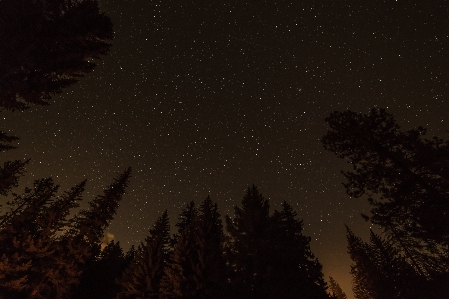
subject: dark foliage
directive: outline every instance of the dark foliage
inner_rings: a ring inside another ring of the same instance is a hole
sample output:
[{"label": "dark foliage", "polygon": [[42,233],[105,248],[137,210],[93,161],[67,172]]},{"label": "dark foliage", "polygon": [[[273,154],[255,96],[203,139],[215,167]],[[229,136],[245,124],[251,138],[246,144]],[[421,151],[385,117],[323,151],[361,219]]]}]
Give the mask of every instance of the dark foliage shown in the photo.
[{"label": "dark foliage", "polygon": [[343,172],[348,181],[345,185],[348,194],[357,197],[367,194],[372,207],[370,220],[375,223],[387,228],[393,227],[401,231],[406,231],[412,236],[429,242],[448,246],[449,240],[449,143],[439,138],[423,139],[426,130],[421,127],[407,131],[401,131],[393,116],[384,110],[373,109],[368,115],[359,114],[349,111],[332,113],[326,120],[330,127],[328,133],[323,137],[322,141],[326,149],[337,154],[338,157],[345,159],[352,165],[353,171]]},{"label": "dark foliage", "polygon": [[370,244],[366,244],[356,237],[348,230],[349,253],[355,264],[351,270],[355,281],[354,290],[357,298],[443,298],[448,280],[449,270],[449,143],[439,138],[425,139],[426,130],[421,127],[406,131],[402,131],[392,115],[381,109],[372,109],[369,114],[360,114],[350,111],[332,113],[326,120],[331,128],[322,139],[325,148],[348,162],[353,170],[342,172],[348,181],[344,185],[348,194],[355,197],[366,196],[372,207],[370,215],[361,215],[367,220],[381,227],[386,235],[385,240],[371,232]]},{"label": "dark foliage", "polygon": [[133,257],[128,266],[122,275],[123,276],[116,281],[120,288],[117,298],[122,299],[145,298],[159,298],[160,285],[164,270],[167,263],[170,240],[170,230],[168,212],[166,211],[158,219],[150,231],[150,235],[145,240],[133,254]]},{"label": "dark foliage", "polygon": [[[217,204],[212,202],[208,196],[200,205],[196,210],[192,201],[181,213],[177,224],[178,228],[183,228],[177,236],[170,257],[169,264],[165,271],[161,286],[161,294],[160,298],[221,298],[225,289],[226,277],[226,268],[223,253],[223,243],[224,239],[223,228]],[[185,227],[186,219],[189,221]]]},{"label": "dark foliage", "polygon": [[81,274],[80,282],[74,295],[72,298],[77,299],[106,299],[115,298],[120,290],[120,286],[116,284],[116,280],[121,277],[123,271],[128,265],[130,261],[124,254],[119,242],[111,241],[100,253],[100,254],[89,261],[86,265],[82,275]]},{"label": "dark foliage", "polygon": [[323,279],[322,266],[312,253],[309,246],[310,238],[302,235],[302,221],[296,219],[296,212],[284,201],[282,211],[276,211],[273,215],[269,215],[269,203],[259,192],[254,184],[247,192],[242,201],[242,208],[235,207],[235,218],[227,217],[227,228],[229,235],[227,255],[231,270],[231,286],[237,297],[244,298],[330,298],[326,292],[327,286]]},{"label": "dark foliage", "polygon": [[105,229],[113,217],[128,181],[130,174],[128,169],[124,174],[120,175],[110,187],[105,189],[104,194],[95,198],[90,204],[91,209],[81,211],[79,217],[69,218],[73,209],[77,208],[85,185],[85,181],[57,197],[58,187],[51,179],[36,180],[32,189],[26,188],[22,194],[16,194],[8,204],[10,210],[3,219],[0,230],[0,295],[6,298],[70,298],[74,288],[79,282],[82,273],[98,252],[98,248]]},{"label": "dark foliage", "polygon": [[329,277],[329,290],[331,294],[332,295],[333,295],[335,299],[347,299],[347,296],[343,291],[340,286],[335,279],[332,278],[334,277]]},{"label": "dark foliage", "polygon": [[99,12],[97,0],[1,0],[0,5],[0,40],[4,42],[0,48],[0,107],[10,110],[22,110],[28,108],[30,104],[47,105],[51,95],[59,93],[65,88],[77,82],[80,77],[94,69],[96,65],[93,61],[108,52],[113,35],[112,24],[110,18]]}]

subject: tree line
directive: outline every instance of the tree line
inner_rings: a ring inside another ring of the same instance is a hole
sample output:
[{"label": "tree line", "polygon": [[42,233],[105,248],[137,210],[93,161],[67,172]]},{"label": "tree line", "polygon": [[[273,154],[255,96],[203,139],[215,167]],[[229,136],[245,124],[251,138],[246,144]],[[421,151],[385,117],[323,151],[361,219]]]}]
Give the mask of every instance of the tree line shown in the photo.
[{"label": "tree line", "polygon": [[57,195],[58,187],[50,178],[35,181],[34,186],[20,194],[13,194],[14,198],[7,204],[9,212],[3,215],[0,230],[0,298],[98,298],[118,299],[133,298],[278,298],[333,298],[327,291],[327,286],[322,273],[322,266],[310,250],[310,238],[302,234],[303,223],[289,204],[284,202],[281,210],[270,214],[269,203],[255,186],[249,187],[239,207],[235,206],[235,217],[226,216],[226,234],[224,233],[222,219],[217,206],[208,196],[198,207],[191,201],[181,212],[176,224],[177,232],[171,237],[168,212],[163,212],[150,230],[147,238],[139,246],[124,253],[119,242],[112,241],[102,250],[100,246],[103,234],[117,210],[129,180],[131,172],[129,168],[99,195],[91,200],[87,209],[82,209],[70,218],[70,211],[79,206],[86,181],[82,182],[61,195]]}]

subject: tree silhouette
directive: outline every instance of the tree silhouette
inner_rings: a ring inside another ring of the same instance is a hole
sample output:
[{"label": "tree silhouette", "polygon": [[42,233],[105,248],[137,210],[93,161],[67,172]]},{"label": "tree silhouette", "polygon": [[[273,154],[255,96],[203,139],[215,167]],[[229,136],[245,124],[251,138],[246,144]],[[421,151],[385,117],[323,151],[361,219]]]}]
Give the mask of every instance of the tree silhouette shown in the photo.
[{"label": "tree silhouette", "polygon": [[[221,298],[226,280],[226,268],[223,253],[223,244],[224,238],[221,219],[218,210],[218,206],[215,202],[214,204],[208,196],[200,205],[198,209],[194,209],[193,201],[181,212],[178,223],[178,228],[182,228],[177,238],[170,256],[170,263],[165,270],[161,290],[161,298]],[[183,226],[189,218],[187,226]]]},{"label": "tree silhouette", "polygon": [[97,0],[2,0],[0,4],[0,39],[5,44],[0,49],[0,107],[10,110],[22,110],[28,108],[30,104],[47,105],[51,95],[61,93],[62,89],[76,83],[78,79],[94,69],[96,64],[92,61],[107,53],[111,45],[109,42],[113,37],[112,21],[99,11]]},{"label": "tree silhouette", "polygon": [[271,254],[272,254],[268,239],[270,226],[269,203],[259,192],[256,186],[252,184],[252,187],[248,187],[247,191],[241,202],[241,208],[235,205],[234,210],[235,214],[234,218],[226,216],[226,228],[229,235],[228,243],[227,256],[228,261],[231,267],[231,282],[234,288],[237,289],[242,296],[255,296],[254,291],[258,292],[266,283],[264,277],[267,270],[267,263]]},{"label": "tree silhouette", "polygon": [[331,295],[333,295],[335,299],[347,299],[347,296],[343,291],[338,283],[332,278],[334,277],[329,277],[329,289],[331,293]]},{"label": "tree silhouette", "polygon": [[269,202],[259,192],[255,185],[248,189],[242,201],[242,207],[235,207],[235,216],[232,220],[228,215],[226,220],[229,236],[227,252],[228,262],[231,268],[231,275],[230,279],[233,290],[239,298],[330,298],[326,292],[327,287],[323,277],[321,265],[311,252],[309,243],[311,238],[302,235],[302,221],[296,219],[296,213],[288,203],[284,202],[282,211],[276,211],[273,215],[269,216]]},{"label": "tree silhouette", "polygon": [[90,299],[114,299],[121,288],[116,284],[116,280],[121,277],[122,273],[127,266],[128,262],[119,243],[112,240],[97,256],[87,263],[85,269],[80,278],[80,283],[77,287],[73,299]]},{"label": "tree silhouette", "polygon": [[285,200],[282,204],[282,210],[273,212],[272,221],[271,238],[275,249],[270,257],[272,261],[268,275],[267,284],[269,287],[264,293],[270,294],[272,298],[298,298],[298,293],[305,298],[329,298],[326,292],[327,287],[323,277],[322,266],[312,253],[310,247],[310,242],[311,238],[302,234],[303,225],[303,221],[296,219],[297,214],[289,204]]},{"label": "tree silhouette", "polygon": [[0,295],[9,298],[67,298],[71,293],[74,287],[78,282],[87,262],[92,259],[99,250],[99,245],[104,231],[111,221],[126,188],[130,174],[129,168],[117,178],[113,184],[106,188],[103,195],[97,197],[90,202],[90,209],[83,210],[74,218],[69,218],[73,209],[77,208],[86,182],[84,181],[58,197],[57,193],[59,188],[51,179],[36,180],[32,189],[26,188],[23,194],[17,195],[7,204],[12,212],[4,220],[0,227],[0,267],[3,271],[0,277]]},{"label": "tree silhouette", "polygon": [[411,298],[441,298],[438,294],[439,290],[432,289],[432,284],[428,282],[427,278],[420,275],[412,265],[410,265],[397,249],[389,242],[373,232],[370,232],[370,243],[363,242],[359,237],[355,236],[347,226],[348,250],[350,256],[354,263],[351,267],[351,274],[353,274],[353,291],[357,298]]},{"label": "tree silhouette", "polygon": [[401,131],[393,116],[384,110],[373,109],[369,114],[364,115],[349,111],[332,113],[326,120],[331,128],[322,139],[325,148],[349,162],[353,170],[342,172],[348,181],[344,185],[348,194],[355,197],[360,197],[366,194],[372,207],[370,216],[363,215],[368,220],[383,227],[389,238],[423,276],[433,276],[432,272],[446,272],[449,267],[449,157],[449,143],[439,138],[424,139],[426,130],[420,127],[406,131]]},{"label": "tree silhouette", "polygon": [[158,219],[150,231],[150,235],[145,239],[145,244],[141,244],[128,267],[124,272],[121,279],[117,280],[121,289],[117,297],[118,299],[135,298],[159,298],[160,284],[168,258],[170,239],[170,230],[168,212],[166,211]]}]

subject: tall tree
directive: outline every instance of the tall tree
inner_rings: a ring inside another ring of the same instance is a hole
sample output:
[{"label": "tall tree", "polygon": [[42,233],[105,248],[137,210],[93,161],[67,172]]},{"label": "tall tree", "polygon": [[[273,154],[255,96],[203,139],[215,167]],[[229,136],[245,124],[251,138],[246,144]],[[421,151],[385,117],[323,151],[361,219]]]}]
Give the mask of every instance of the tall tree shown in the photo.
[{"label": "tall tree", "polygon": [[340,286],[337,282],[333,277],[329,277],[329,289],[331,293],[331,295],[333,295],[335,299],[347,299],[347,296],[343,291]]},{"label": "tall tree", "polygon": [[98,256],[88,262],[80,278],[80,283],[77,287],[74,295],[71,299],[112,299],[116,297],[120,289],[116,282],[116,281],[122,274],[128,263],[119,242],[115,242],[112,240],[103,248]]},{"label": "tall tree", "polygon": [[420,127],[406,131],[402,131],[392,115],[381,109],[374,109],[368,114],[360,114],[350,111],[332,113],[326,120],[331,128],[322,139],[325,148],[349,162],[353,170],[342,172],[348,181],[344,185],[348,194],[355,197],[360,197],[366,194],[372,207],[370,216],[363,215],[368,220],[383,227],[391,240],[395,242],[397,247],[423,276],[433,276],[449,270],[449,143],[439,138],[425,139],[426,130]]},{"label": "tall tree", "polygon": [[[65,274],[60,273],[68,268],[69,263],[59,259],[59,253],[64,250],[58,242],[58,237],[68,222],[67,218],[71,209],[78,207],[78,202],[84,189],[85,181],[58,197],[55,197],[59,187],[50,179],[36,181],[33,189],[26,189],[23,195],[17,195],[10,204],[18,206],[13,208],[13,212],[3,223],[0,233],[0,237],[3,245],[1,249],[4,258],[6,257],[9,266],[13,270],[22,269],[26,272],[14,271],[6,271],[7,275],[2,278],[2,285],[6,286],[17,280],[21,281],[26,277],[26,285],[16,288],[2,289],[2,292],[14,296],[24,296],[28,298],[61,298],[67,293],[68,289],[65,278]],[[23,268],[23,264],[29,267]],[[10,256],[14,259],[12,263]]]},{"label": "tall tree", "polygon": [[417,271],[389,241],[382,238],[371,230],[370,235],[370,243],[363,242],[359,237],[355,236],[351,230],[347,227],[348,251],[354,263],[351,267],[351,272],[353,275],[353,290],[357,298],[402,298],[406,299],[421,298],[443,298],[438,295],[439,290],[434,290],[431,283]]},{"label": "tall tree", "polygon": [[49,236],[41,236],[40,232],[41,228],[37,225],[36,220],[39,215],[42,215],[41,211],[50,201],[55,195],[58,188],[50,178],[46,180],[35,180],[33,189],[25,189],[24,194],[20,195],[15,195],[13,200],[9,204],[14,213],[8,216],[2,224],[0,232],[0,241],[2,245],[0,254],[1,258],[0,264],[3,269],[2,276],[0,282],[0,295],[5,297],[24,296],[30,293],[32,283],[29,278],[29,274],[32,270],[33,265],[36,255],[47,256],[51,253],[47,245],[36,249],[35,242],[40,241],[40,237],[44,237],[48,240]]},{"label": "tall tree", "polygon": [[272,247],[268,238],[270,226],[269,203],[262,195],[254,184],[246,190],[247,191],[241,202],[241,207],[234,206],[235,217],[226,216],[226,227],[229,235],[227,251],[227,258],[231,268],[231,282],[235,289],[239,291],[242,296],[258,296],[257,292],[268,282],[263,279],[268,267],[267,263],[272,253]]},{"label": "tall tree", "polygon": [[326,292],[327,286],[323,278],[322,266],[310,249],[310,242],[311,238],[302,234],[303,226],[303,221],[296,219],[297,214],[289,204],[284,200],[281,211],[275,211],[272,217],[272,227],[270,233],[274,248],[271,258],[270,271],[268,274],[267,284],[269,287],[264,293],[271,295],[271,298],[298,298],[298,293],[304,298],[329,298]]},{"label": "tall tree", "polygon": [[72,232],[89,244],[99,246],[105,230],[113,220],[123,196],[125,193],[128,186],[131,175],[131,169],[129,166],[125,171],[116,178],[115,177],[113,183],[103,190],[103,194],[97,196],[89,202],[89,208],[81,210],[73,219],[73,230]]},{"label": "tall tree", "polygon": [[130,298],[137,299],[159,298],[160,284],[168,258],[170,239],[170,230],[168,212],[166,211],[158,219],[150,231],[150,235],[145,240],[145,244],[141,244],[132,261],[124,272],[121,279],[117,280],[121,289],[117,298],[122,299]]},{"label": "tall tree", "polygon": [[89,202],[89,208],[82,210],[71,219],[68,225],[68,229],[59,237],[58,242],[63,249],[58,257],[62,261],[70,265],[65,268],[70,269],[70,272],[63,273],[66,278],[66,285],[71,288],[75,287],[79,282],[80,276],[85,269],[87,263],[92,261],[99,255],[101,242],[104,233],[112,220],[125,193],[131,174],[131,168],[127,168],[124,172],[116,177],[113,183],[104,189],[102,195],[99,195]]},{"label": "tall tree", "polygon": [[173,235],[172,242],[174,247],[174,245],[182,232],[185,228],[186,228],[197,218],[198,214],[198,210],[193,201],[189,203],[184,207],[179,215],[177,223],[175,225],[177,228],[177,233]]},{"label": "tall tree", "polygon": [[269,216],[269,203],[259,192],[257,188],[253,185],[247,192],[242,201],[242,208],[236,207],[234,220],[227,216],[227,228],[229,235],[227,254],[229,263],[231,267],[231,285],[239,297],[262,298],[329,298],[326,290],[327,286],[323,278],[322,266],[310,250],[310,238],[302,235],[303,221],[296,219],[297,215],[290,205],[284,202],[282,211],[275,211],[273,215]]},{"label": "tall tree", "polygon": [[[224,238],[221,219],[218,210],[218,205],[211,200],[209,196],[199,205],[197,212],[188,225],[180,232],[173,249],[170,260],[170,264],[166,269],[162,284],[161,298],[220,298],[226,282],[226,267],[223,252],[223,244]],[[193,211],[189,207],[181,213],[178,223],[184,223],[186,211]],[[187,206],[193,208],[193,202]],[[193,213],[187,213],[189,216]]]}]

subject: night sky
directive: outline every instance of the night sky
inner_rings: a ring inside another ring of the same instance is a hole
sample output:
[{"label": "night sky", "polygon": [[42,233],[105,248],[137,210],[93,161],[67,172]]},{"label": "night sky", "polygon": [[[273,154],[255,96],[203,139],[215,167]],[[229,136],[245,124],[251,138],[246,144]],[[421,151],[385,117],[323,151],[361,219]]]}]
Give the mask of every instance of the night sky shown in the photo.
[{"label": "night sky", "polygon": [[100,0],[100,9],[113,19],[115,38],[109,55],[98,61],[97,68],[75,85],[54,98],[50,107],[33,107],[23,112],[1,112],[2,126],[21,138],[18,150],[7,153],[6,159],[32,158],[27,174],[21,182],[21,187],[30,186],[34,179],[52,176],[64,191],[87,177],[86,201],[97,194],[128,166],[133,166],[133,175],[129,190],[109,230],[125,249],[142,241],[158,216],[167,208],[174,224],[182,207],[193,199],[197,204],[208,196],[219,204],[222,215],[233,215],[233,206],[239,204],[248,186],[254,183],[269,201],[273,212],[285,200],[295,208],[305,225],[304,234],[312,237],[312,250],[324,266],[324,275],[334,277],[352,299],[344,223],[351,227],[357,235],[368,236],[369,226],[359,215],[370,211],[366,199],[348,198],[341,184],[344,180],[340,172],[347,164],[323,149],[320,139],[328,130],[323,119],[334,111],[350,110],[366,113],[373,107],[384,108],[395,115],[403,129],[421,125],[429,128],[429,134],[446,138],[449,128],[448,73],[449,1],[267,1],[261,0],[243,1]]}]

